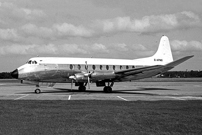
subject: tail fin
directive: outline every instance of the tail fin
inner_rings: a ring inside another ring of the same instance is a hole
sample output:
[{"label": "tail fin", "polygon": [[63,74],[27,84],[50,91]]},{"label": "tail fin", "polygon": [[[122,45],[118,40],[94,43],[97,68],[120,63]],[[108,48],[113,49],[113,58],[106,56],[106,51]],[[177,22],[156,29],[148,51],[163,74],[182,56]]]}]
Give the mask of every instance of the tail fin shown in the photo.
[{"label": "tail fin", "polygon": [[157,51],[152,57],[154,61],[158,62],[158,61],[164,64],[165,64],[169,63],[173,61],[173,58],[171,49],[168,37],[166,36],[162,36],[160,41],[159,46]]}]

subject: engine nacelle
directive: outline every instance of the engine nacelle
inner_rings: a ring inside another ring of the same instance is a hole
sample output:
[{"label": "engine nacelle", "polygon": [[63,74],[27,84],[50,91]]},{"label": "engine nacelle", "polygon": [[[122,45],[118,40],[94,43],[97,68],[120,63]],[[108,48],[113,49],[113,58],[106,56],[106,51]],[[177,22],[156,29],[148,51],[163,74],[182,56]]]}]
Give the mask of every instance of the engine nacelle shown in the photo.
[{"label": "engine nacelle", "polygon": [[110,79],[115,77],[115,74],[112,72],[107,72],[109,73],[103,72],[105,73],[99,72],[95,72],[91,74],[91,79],[94,80],[101,80]]},{"label": "engine nacelle", "polygon": [[76,82],[80,82],[87,81],[88,80],[88,76],[87,76],[83,73],[78,73],[74,75],[74,80],[78,81]]},{"label": "engine nacelle", "polygon": [[103,80],[107,79],[111,79],[115,77],[115,74],[112,72],[107,72],[109,73],[103,72],[104,73],[100,72],[95,72],[91,73],[78,73],[73,76],[68,77],[71,79],[73,79],[78,82],[84,82],[88,81],[88,77],[89,77],[91,81]]}]

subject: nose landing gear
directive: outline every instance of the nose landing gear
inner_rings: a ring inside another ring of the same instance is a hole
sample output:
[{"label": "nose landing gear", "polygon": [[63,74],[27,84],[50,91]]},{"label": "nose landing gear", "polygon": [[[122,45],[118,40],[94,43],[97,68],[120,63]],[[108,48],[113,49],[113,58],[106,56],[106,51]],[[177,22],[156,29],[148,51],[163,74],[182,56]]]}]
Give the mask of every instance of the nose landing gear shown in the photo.
[{"label": "nose landing gear", "polygon": [[41,92],[41,91],[38,87],[35,91],[36,94],[40,94]]},{"label": "nose landing gear", "polygon": [[36,87],[35,92],[36,94],[40,94],[41,92],[40,88],[39,90],[39,85],[36,85],[37,89]]}]

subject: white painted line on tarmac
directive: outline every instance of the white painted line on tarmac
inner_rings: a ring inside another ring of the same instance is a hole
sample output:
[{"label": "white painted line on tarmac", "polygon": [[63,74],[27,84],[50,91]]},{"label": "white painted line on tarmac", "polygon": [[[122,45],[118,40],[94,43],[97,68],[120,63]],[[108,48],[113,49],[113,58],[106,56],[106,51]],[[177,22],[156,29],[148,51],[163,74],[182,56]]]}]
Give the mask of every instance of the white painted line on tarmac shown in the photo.
[{"label": "white painted line on tarmac", "polygon": [[14,100],[18,100],[23,98],[29,96],[29,94],[25,94],[27,95],[24,95],[20,97],[14,99]]},{"label": "white painted line on tarmac", "polygon": [[117,97],[125,101],[129,101],[128,100],[122,97],[118,96]]},{"label": "white painted line on tarmac", "polygon": [[69,95],[68,100],[72,99],[71,98],[71,95]]}]

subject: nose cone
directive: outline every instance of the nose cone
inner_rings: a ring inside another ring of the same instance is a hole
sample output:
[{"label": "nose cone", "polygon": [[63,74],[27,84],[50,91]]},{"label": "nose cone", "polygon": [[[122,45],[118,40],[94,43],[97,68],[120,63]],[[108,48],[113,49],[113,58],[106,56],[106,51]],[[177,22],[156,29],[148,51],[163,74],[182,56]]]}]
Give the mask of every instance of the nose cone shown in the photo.
[{"label": "nose cone", "polygon": [[14,78],[18,79],[19,73],[18,74],[18,69],[14,70],[12,73],[11,71],[11,76]]}]

